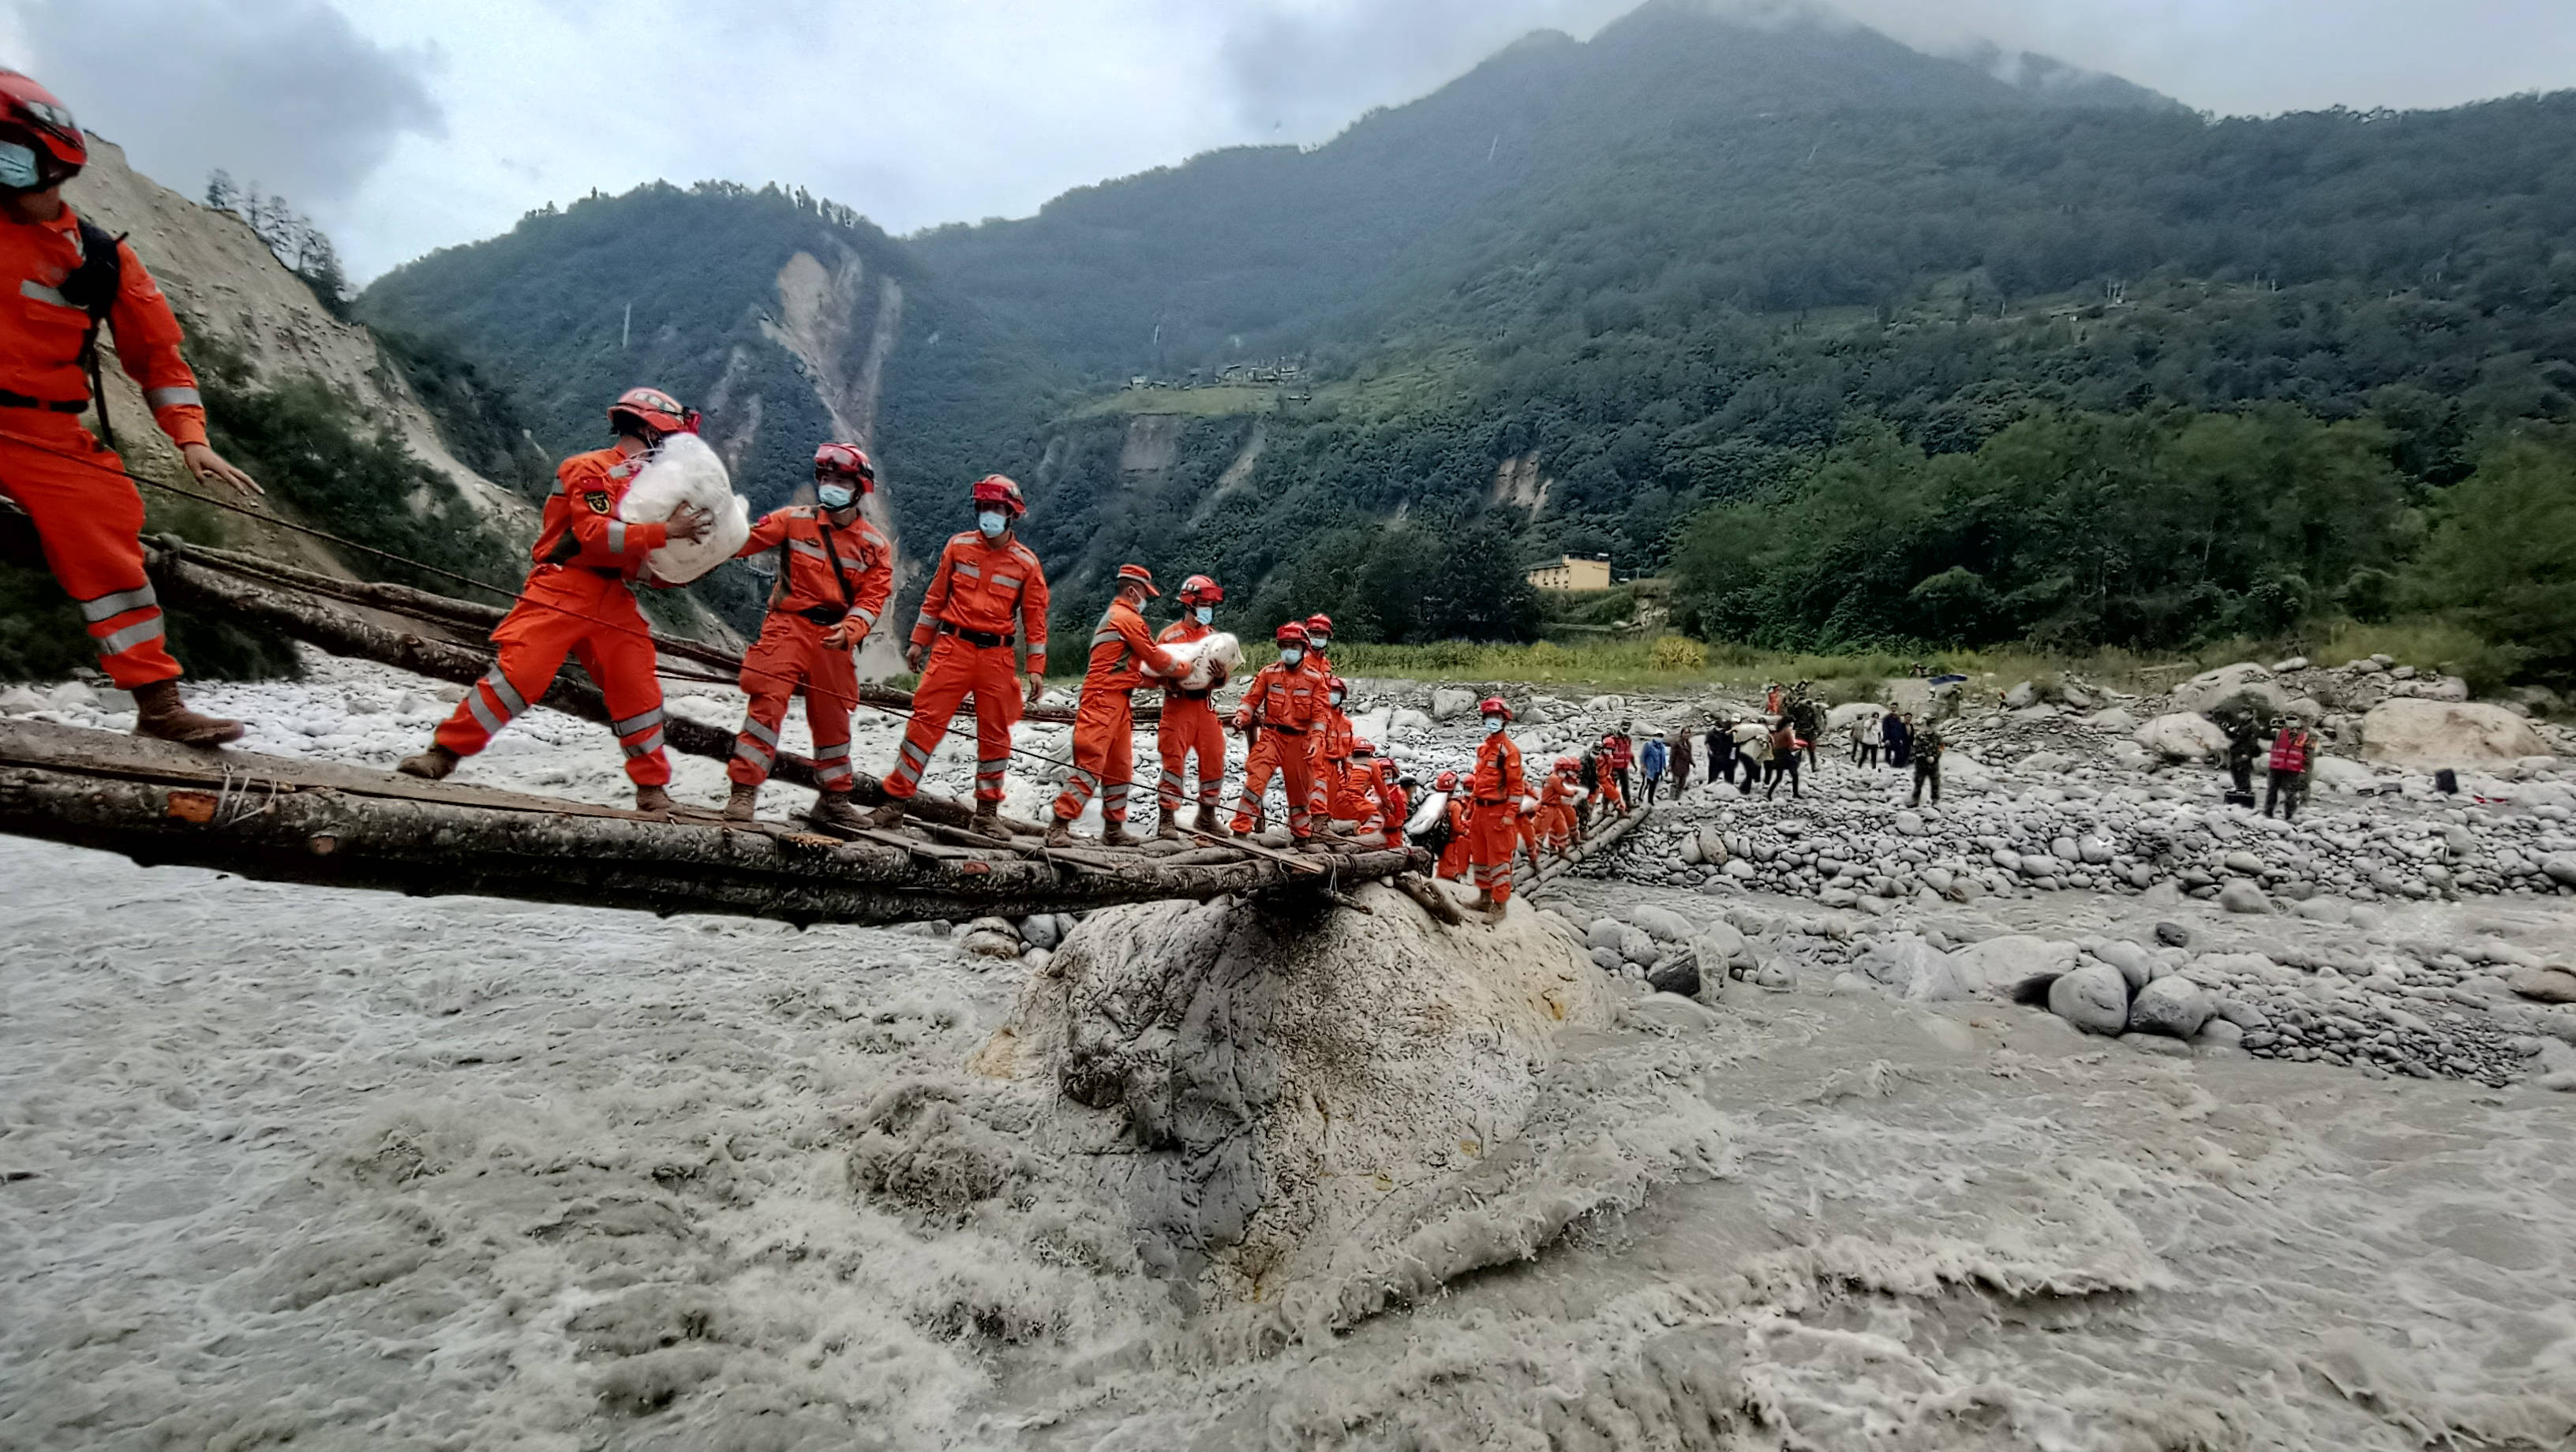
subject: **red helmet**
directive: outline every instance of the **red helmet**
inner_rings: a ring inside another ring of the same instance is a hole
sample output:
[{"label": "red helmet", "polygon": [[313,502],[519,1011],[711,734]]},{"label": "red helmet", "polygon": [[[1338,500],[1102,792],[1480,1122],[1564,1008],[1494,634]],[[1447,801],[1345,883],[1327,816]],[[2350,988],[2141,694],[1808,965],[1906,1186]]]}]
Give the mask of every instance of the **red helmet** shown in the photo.
[{"label": "red helmet", "polygon": [[1279,626],[1275,634],[1275,642],[1282,646],[1293,644],[1303,647],[1309,642],[1305,628],[1301,623],[1292,621]]},{"label": "red helmet", "polygon": [[1159,592],[1149,571],[1143,566],[1131,563],[1120,565],[1117,574],[1117,584],[1120,589],[1131,584],[1141,586],[1149,597],[1159,598]]},{"label": "red helmet", "polygon": [[1221,603],[1225,597],[1223,589],[1210,577],[1203,574],[1196,574],[1187,578],[1180,587],[1177,598],[1183,604],[1210,604]]},{"label": "red helmet", "polygon": [[[1328,676],[1326,682],[1328,692],[1338,691],[1347,694],[1347,684],[1345,680],[1337,676]],[[1308,634],[1311,641],[1312,627],[1308,626]]]},{"label": "red helmet", "polygon": [[626,391],[606,410],[613,428],[622,415],[656,434],[693,433],[698,431],[700,416],[696,411],[684,408],[674,397],[658,388],[639,386]]},{"label": "red helmet", "polygon": [[1013,517],[1024,515],[1027,509],[1025,498],[1019,485],[1007,476],[997,473],[985,476],[974,484],[972,491],[973,502],[978,505],[999,504]]},{"label": "red helmet", "polygon": [[1365,739],[1359,739],[1355,738],[1352,744],[1352,749],[1354,757],[1369,757],[1374,758],[1376,751],[1374,744]]},{"label": "red helmet", "polygon": [[1307,619],[1305,626],[1310,635],[1321,634],[1329,637],[1334,631],[1333,623],[1328,615],[1318,612]]},{"label": "red helmet", "polygon": [[[14,70],[0,68],[0,127],[23,133],[40,155],[39,171],[49,185],[64,180],[85,166],[87,158],[86,135],[63,102],[34,79]],[[43,165],[43,158],[50,158],[52,165]]]},{"label": "red helmet", "polygon": [[818,479],[828,474],[854,480],[860,493],[872,492],[876,481],[876,474],[869,456],[857,446],[838,442],[826,442],[817,446],[814,456],[814,472]]},{"label": "red helmet", "polygon": [[1479,716],[1499,715],[1508,720],[1513,718],[1513,714],[1505,701],[1499,695],[1482,699],[1478,705]]},{"label": "red helmet", "polygon": [[1580,764],[1574,756],[1559,756],[1553,764],[1555,770],[1559,772],[1575,773],[1580,771]]},{"label": "red helmet", "polygon": [[1458,773],[1453,770],[1444,770],[1437,775],[1434,783],[1435,789],[1445,792],[1454,790],[1458,784]]}]

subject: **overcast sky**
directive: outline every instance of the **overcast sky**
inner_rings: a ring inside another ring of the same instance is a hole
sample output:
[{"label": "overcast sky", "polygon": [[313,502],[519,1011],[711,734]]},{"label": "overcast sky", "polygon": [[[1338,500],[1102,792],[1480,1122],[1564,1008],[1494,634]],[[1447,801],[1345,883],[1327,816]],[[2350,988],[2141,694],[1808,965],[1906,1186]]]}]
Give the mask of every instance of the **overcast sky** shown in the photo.
[{"label": "overcast sky", "polygon": [[[1404,101],[1436,87],[1522,32],[1549,26],[1587,37],[1635,0],[0,0],[0,60],[33,71],[150,175],[193,196],[215,166],[263,182],[324,222],[362,279],[430,248],[493,235],[539,204],[659,178],[790,182],[854,206],[893,231],[1030,211],[1058,191],[1244,141],[1322,142],[1368,106]],[[2209,111],[2256,114],[2334,105],[2420,107],[2576,84],[2576,0],[1842,0],[1839,10],[1923,47],[1955,49],[1979,39],[2117,73]]]}]

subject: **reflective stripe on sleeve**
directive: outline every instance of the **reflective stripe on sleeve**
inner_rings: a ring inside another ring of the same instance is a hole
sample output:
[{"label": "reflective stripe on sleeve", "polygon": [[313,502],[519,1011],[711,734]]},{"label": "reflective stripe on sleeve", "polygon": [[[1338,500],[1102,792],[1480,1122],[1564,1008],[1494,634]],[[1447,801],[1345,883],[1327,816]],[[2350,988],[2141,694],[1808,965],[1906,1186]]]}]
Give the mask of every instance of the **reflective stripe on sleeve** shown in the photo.
[{"label": "reflective stripe on sleeve", "polygon": [[30,299],[61,307],[70,308],[74,307],[56,288],[42,284],[32,279],[26,279],[21,282],[19,289],[22,295]]},{"label": "reflective stripe on sleeve", "polygon": [[871,631],[878,618],[876,613],[861,607],[853,609],[850,613],[852,618],[859,620]]},{"label": "reflective stripe on sleeve", "polygon": [[81,609],[87,623],[96,625],[125,612],[157,604],[157,593],[149,582],[133,590],[109,594],[81,603]]},{"label": "reflective stripe on sleeve", "polygon": [[144,396],[148,409],[155,412],[173,406],[202,406],[202,400],[199,390],[193,387],[169,387],[146,390]]},{"label": "reflective stripe on sleeve", "polygon": [[627,523],[622,520],[614,520],[609,523],[607,530],[607,542],[610,552],[621,554],[625,552],[627,547]]}]

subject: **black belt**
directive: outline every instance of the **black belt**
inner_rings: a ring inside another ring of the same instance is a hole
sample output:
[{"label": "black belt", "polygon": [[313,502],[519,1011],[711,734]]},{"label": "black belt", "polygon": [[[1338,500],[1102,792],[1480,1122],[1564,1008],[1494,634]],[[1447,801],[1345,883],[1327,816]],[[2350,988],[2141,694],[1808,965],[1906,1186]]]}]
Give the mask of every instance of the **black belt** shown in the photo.
[{"label": "black belt", "polygon": [[62,414],[80,414],[89,408],[89,400],[52,401],[44,400],[6,390],[0,390],[0,407],[38,410]]},{"label": "black belt", "polygon": [[1256,722],[1261,730],[1293,736],[1299,736],[1307,734],[1308,728],[1295,728]]},{"label": "black belt", "polygon": [[936,626],[937,633],[956,637],[980,648],[1007,648],[1016,644],[1015,634],[985,632],[962,628],[943,621]]},{"label": "black belt", "polygon": [[796,611],[788,612],[821,626],[832,627],[841,624],[847,612],[836,607],[818,606]]},{"label": "black belt", "polygon": [[1205,701],[1211,697],[1215,687],[1197,690],[1189,690],[1176,687],[1166,687],[1168,693],[1175,698],[1197,701]]}]

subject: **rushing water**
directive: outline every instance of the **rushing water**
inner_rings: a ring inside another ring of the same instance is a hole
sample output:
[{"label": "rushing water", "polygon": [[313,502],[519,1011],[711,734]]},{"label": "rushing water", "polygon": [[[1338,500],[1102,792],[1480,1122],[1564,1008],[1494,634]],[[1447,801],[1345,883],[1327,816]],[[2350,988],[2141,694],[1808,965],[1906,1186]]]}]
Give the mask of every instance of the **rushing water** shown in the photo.
[{"label": "rushing water", "polygon": [[2552,1447],[2576,1427],[2576,1130],[2567,1097],[2240,1060],[2166,1060],[2074,1036],[2047,1016],[1991,1004],[1928,1013],[1874,998],[1738,992],[1719,1013],[1642,1004],[1617,1029],[1571,1041],[1513,1155],[1526,1171],[1461,1188],[1461,1234],[1563,1224],[1541,1247],[1352,1318],[1196,1311],[1143,1271],[1075,1167],[1043,1162],[1019,1104],[961,1067],[1007,1009],[1013,984],[929,938],[260,885],[23,842],[0,842],[12,913],[0,1003],[0,1437],[6,1447],[1431,1447]]}]

